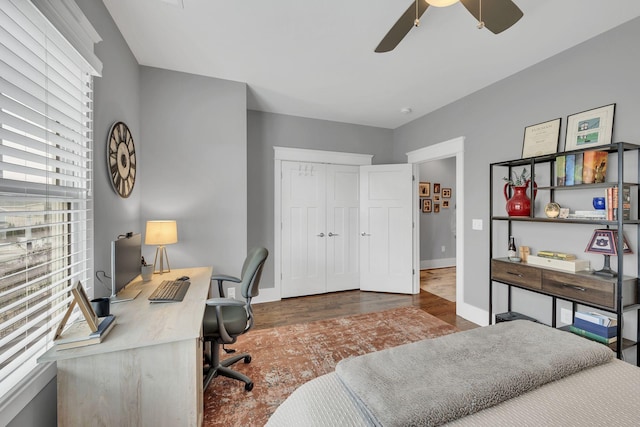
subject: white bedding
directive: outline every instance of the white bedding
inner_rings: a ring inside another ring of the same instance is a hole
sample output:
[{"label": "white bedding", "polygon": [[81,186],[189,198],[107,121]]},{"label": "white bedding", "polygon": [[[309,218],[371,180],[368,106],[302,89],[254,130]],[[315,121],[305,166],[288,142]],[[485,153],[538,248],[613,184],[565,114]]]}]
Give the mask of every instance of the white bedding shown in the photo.
[{"label": "white bedding", "polygon": [[[588,369],[497,405],[448,424],[448,426],[582,426],[640,426],[640,369],[617,359],[603,365]],[[266,425],[272,427],[292,426],[326,427],[330,426],[353,427],[367,426],[364,418],[335,373],[330,373],[308,382],[295,391],[276,411]]]},{"label": "white bedding", "polygon": [[[471,426],[602,426],[637,427],[640,423],[640,368],[616,359],[608,363],[586,370],[546,385],[538,389],[450,423],[446,426],[466,427]],[[266,425],[272,427],[294,426],[323,427],[360,427],[369,425],[334,372],[312,380],[298,388],[274,413]]]}]

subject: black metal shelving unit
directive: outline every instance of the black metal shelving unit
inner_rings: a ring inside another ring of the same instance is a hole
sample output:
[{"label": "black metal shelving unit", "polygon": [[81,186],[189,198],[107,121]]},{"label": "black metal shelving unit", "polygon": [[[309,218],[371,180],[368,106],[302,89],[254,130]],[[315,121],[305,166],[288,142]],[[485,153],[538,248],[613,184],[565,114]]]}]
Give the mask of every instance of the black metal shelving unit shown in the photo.
[{"label": "black metal shelving unit", "polygon": [[[620,214],[615,221],[595,219],[565,218],[567,219],[535,217],[535,204],[532,199],[529,217],[511,217],[503,215],[494,215],[494,169],[507,167],[509,177],[514,167],[529,166],[532,179],[529,185],[529,195],[535,191],[548,190],[549,202],[554,202],[555,191],[578,191],[586,189],[608,188],[616,186],[620,189],[627,187],[633,188],[632,194],[633,202],[638,207],[639,182],[624,182],[625,155],[635,155],[637,163],[636,179],[640,182],[640,145],[620,142],[607,145],[546,155],[524,159],[497,162],[490,165],[490,204],[489,257],[490,268],[489,287],[489,324],[493,324],[493,282],[500,283],[508,287],[508,310],[511,311],[512,287],[543,294],[552,298],[552,327],[556,327],[557,299],[571,303],[573,316],[579,304],[616,314],[617,320],[617,342],[611,346],[616,352],[618,359],[623,357],[622,350],[631,346],[636,346],[636,364],[640,367],[640,304],[640,289],[638,289],[638,278],[634,276],[635,284],[635,301],[623,301],[623,281],[630,279],[623,276],[624,264],[622,255],[617,257],[616,303],[615,310],[547,292],[539,291],[495,278],[493,273],[494,247],[493,239],[495,222],[507,222],[508,235],[512,235],[512,227],[519,222],[546,223],[583,224],[616,228],[622,237],[625,226],[633,226],[636,230],[636,242],[640,243],[640,219],[624,220]],[[556,157],[581,153],[592,150],[605,151],[611,154],[617,154],[617,180],[612,182],[566,186],[556,186],[534,187],[535,171],[537,167],[549,167],[550,184],[556,182]],[[635,309],[637,318],[636,341],[623,339],[624,313]],[[637,267],[640,271],[640,247],[635,251]],[[623,239],[618,239],[617,253],[623,253]],[[618,197],[618,212],[622,212],[623,197]]]}]

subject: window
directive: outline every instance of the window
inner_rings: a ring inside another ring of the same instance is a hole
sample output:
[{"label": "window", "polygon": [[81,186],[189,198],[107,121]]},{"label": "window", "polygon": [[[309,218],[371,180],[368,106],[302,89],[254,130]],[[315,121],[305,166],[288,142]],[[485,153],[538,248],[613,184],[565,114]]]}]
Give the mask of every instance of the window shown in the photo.
[{"label": "window", "polygon": [[[96,72],[89,63],[29,1],[11,0],[2,2],[0,8],[0,315],[0,396],[4,396],[34,370],[37,358],[52,346],[53,335],[70,301],[69,285],[80,280],[88,290],[93,287],[92,230],[92,76]],[[64,0],[65,7],[69,8],[69,2]]]}]

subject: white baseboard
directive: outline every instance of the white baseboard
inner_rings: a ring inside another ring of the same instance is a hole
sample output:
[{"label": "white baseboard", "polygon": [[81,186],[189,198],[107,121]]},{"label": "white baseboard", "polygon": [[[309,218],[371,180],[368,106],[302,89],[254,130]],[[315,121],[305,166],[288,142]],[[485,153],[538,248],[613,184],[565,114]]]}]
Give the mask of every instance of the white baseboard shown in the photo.
[{"label": "white baseboard", "polygon": [[488,311],[466,303],[462,302],[456,302],[456,314],[461,317],[474,323],[481,326],[486,326],[489,324],[488,319]]},{"label": "white baseboard", "polygon": [[420,269],[431,269],[435,268],[456,267],[456,258],[447,258],[445,259],[423,260],[420,261]]},{"label": "white baseboard", "polygon": [[276,301],[280,301],[281,297],[279,289],[273,288],[259,289],[259,295],[252,300],[252,304],[256,304]]}]

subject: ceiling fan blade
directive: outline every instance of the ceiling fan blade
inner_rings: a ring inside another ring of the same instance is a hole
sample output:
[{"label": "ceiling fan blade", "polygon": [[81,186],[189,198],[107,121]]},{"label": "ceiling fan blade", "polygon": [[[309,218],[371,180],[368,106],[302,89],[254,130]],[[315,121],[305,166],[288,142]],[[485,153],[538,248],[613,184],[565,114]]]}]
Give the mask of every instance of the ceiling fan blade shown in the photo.
[{"label": "ceiling fan blade", "polygon": [[479,21],[483,21],[485,27],[495,34],[497,34],[507,29],[516,23],[524,14],[517,5],[510,0],[482,0],[482,19],[480,19],[480,0],[460,0],[467,10]]},{"label": "ceiling fan blade", "polygon": [[[412,28],[416,17],[416,8],[415,1],[413,1],[409,7],[384,37],[375,50],[376,53],[388,52],[394,49]],[[418,6],[417,17],[420,18],[429,6],[429,4],[424,0],[418,0]]]}]

